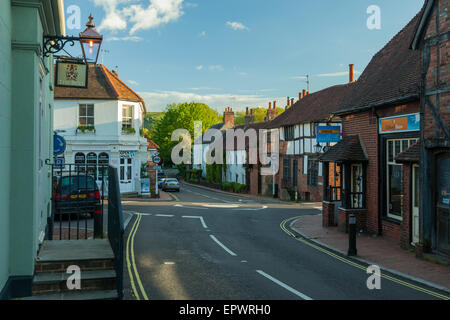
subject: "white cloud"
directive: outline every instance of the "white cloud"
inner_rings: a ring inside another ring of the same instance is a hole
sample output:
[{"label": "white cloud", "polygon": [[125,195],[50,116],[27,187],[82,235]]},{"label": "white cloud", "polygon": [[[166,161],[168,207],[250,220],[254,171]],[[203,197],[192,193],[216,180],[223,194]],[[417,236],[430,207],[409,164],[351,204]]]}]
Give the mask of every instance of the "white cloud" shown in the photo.
[{"label": "white cloud", "polygon": [[102,6],[105,12],[105,17],[98,28],[100,30],[122,31],[127,30],[128,24],[129,22],[132,26],[129,31],[129,34],[132,35],[138,31],[150,29],[178,20],[183,14],[182,8],[183,0],[148,0],[149,3],[147,7],[146,7],[141,4],[132,4],[129,2],[136,2],[133,0],[94,0],[94,4],[98,6]]},{"label": "white cloud", "polygon": [[231,106],[236,111],[241,110],[245,110],[245,107],[267,107],[269,101],[277,101],[278,106],[284,106],[286,102],[286,97],[269,97],[261,95],[247,95],[225,94],[207,94],[203,95],[190,92],[166,91],[162,91],[160,92],[138,92],[143,98],[150,111],[163,111],[168,104],[177,103],[192,102],[192,101],[204,103],[212,108],[222,112],[225,107]]},{"label": "white cloud", "polygon": [[199,71],[203,69],[204,67],[201,65],[197,66],[196,65],[196,70],[200,70]]},{"label": "white cloud", "polygon": [[211,71],[222,71],[225,69],[220,65],[212,65],[207,68]]},{"label": "white cloud", "polygon": [[239,22],[233,22],[230,21],[226,22],[226,25],[232,28],[232,29],[236,31],[241,30],[249,30],[249,28],[243,24]]},{"label": "white cloud", "polygon": [[205,37],[206,35],[206,31],[203,31],[199,33],[199,37]]},{"label": "white cloud", "polygon": [[143,38],[135,36],[126,36],[124,37],[108,37],[107,36],[106,41],[126,41],[139,42],[143,40]]},{"label": "white cloud", "polygon": [[129,84],[138,86],[139,84],[139,83],[133,80],[128,80],[128,82]]},{"label": "white cloud", "polygon": [[[347,71],[343,72],[329,73],[319,74],[316,76],[320,77],[335,77],[348,76],[349,74],[349,72]],[[357,74],[361,74],[361,72],[355,70],[354,72],[355,76]]]}]

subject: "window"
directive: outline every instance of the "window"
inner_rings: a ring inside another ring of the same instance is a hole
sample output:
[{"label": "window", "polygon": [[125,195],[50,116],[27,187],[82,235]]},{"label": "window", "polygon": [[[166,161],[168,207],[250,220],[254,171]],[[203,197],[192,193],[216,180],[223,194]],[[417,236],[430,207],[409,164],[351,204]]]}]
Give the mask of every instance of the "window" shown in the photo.
[{"label": "window", "polygon": [[100,153],[98,157],[98,166],[99,164],[98,171],[98,176],[99,180],[103,180],[103,177],[107,177],[108,173],[109,157],[110,156],[106,153]]},{"label": "window", "polygon": [[285,141],[290,141],[294,140],[294,126],[286,126],[288,127],[284,127],[284,133]]},{"label": "window", "polygon": [[409,138],[407,139],[390,139],[386,141],[386,182],[387,216],[395,219],[402,220],[403,204],[403,190],[402,186],[403,182],[403,166],[395,162],[396,156],[407,149],[419,139],[413,139]]},{"label": "window", "polygon": [[307,180],[307,184],[310,186],[317,186],[318,184],[318,170],[319,164],[318,160],[316,160],[308,159],[308,163]]},{"label": "window", "polygon": [[288,183],[288,184],[291,183],[291,160],[289,159],[284,159],[283,162],[283,182]]},{"label": "window", "polygon": [[293,186],[297,187],[298,185],[298,160],[295,159],[293,162]]},{"label": "window", "polygon": [[123,106],[122,107],[122,129],[129,128],[133,128],[133,106],[129,105],[125,105]]},{"label": "window", "polygon": [[364,208],[363,199],[364,196],[363,191],[363,171],[362,164],[351,164],[351,184],[350,201],[350,205],[352,209],[359,209]]},{"label": "window", "polygon": [[79,107],[79,125],[83,127],[94,127],[94,105],[92,104],[80,104]]},{"label": "window", "polygon": [[132,175],[132,159],[130,158],[121,158],[120,161],[120,181],[123,183],[131,183]]},{"label": "window", "polygon": [[77,171],[80,172],[84,172],[85,168],[86,160],[84,153],[76,153],[75,156],[75,166]]},{"label": "window", "polygon": [[96,181],[97,177],[97,154],[92,152],[87,155],[87,165],[88,175],[92,176]]}]

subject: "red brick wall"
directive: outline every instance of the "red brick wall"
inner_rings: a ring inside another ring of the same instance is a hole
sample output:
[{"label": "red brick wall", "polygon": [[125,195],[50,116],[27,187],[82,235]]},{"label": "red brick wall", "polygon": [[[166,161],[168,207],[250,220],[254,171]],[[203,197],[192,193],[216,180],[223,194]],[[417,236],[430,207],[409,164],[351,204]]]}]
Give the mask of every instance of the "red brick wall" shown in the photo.
[{"label": "red brick wall", "polygon": [[338,212],[338,229],[342,232],[348,232],[348,226],[349,216],[350,214],[354,214],[356,218],[356,220],[357,232],[361,231],[359,230],[367,231],[365,227],[367,224],[367,210],[365,209],[345,210],[339,207]]},{"label": "red brick wall", "polygon": [[[365,146],[369,159],[367,170],[367,224],[364,229],[371,233],[378,234],[379,209],[381,198],[379,194],[379,185],[378,181],[381,173],[380,171],[382,167],[379,161],[378,130],[378,121],[377,116],[370,111],[367,111],[343,117],[343,135],[346,136],[352,134],[359,134]],[[420,111],[420,104],[418,100],[407,104],[399,105],[376,110],[379,119],[380,118],[405,114],[416,113]],[[384,221],[382,223],[382,234],[389,238],[400,239],[400,226]]]},{"label": "red brick wall", "polygon": [[325,227],[335,226],[334,217],[335,204],[330,202],[323,202],[322,205],[322,226]]}]

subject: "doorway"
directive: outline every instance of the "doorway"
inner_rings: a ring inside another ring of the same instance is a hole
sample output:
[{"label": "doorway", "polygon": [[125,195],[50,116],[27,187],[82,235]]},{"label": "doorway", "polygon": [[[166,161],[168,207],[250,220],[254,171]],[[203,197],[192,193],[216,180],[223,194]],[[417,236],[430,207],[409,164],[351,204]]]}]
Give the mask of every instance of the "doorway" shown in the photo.
[{"label": "doorway", "polygon": [[437,159],[437,184],[436,197],[437,205],[436,203],[437,227],[437,251],[450,256],[450,154],[443,155]]},{"label": "doorway", "polygon": [[412,169],[413,170],[412,175],[412,246],[419,242],[420,238],[419,233],[420,235],[419,220],[419,214],[420,192],[420,182],[419,184],[420,176],[420,168],[418,165],[414,165]]}]

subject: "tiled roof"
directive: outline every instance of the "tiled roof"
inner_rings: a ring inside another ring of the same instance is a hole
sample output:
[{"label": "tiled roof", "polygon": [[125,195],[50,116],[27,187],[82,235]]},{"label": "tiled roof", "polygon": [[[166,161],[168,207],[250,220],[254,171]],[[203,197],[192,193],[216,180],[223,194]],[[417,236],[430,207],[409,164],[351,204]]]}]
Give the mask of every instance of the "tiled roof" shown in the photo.
[{"label": "tiled roof", "polygon": [[354,83],[350,83],[346,84],[333,86],[310,94],[298,101],[283,113],[279,116],[271,121],[266,123],[265,128],[274,128],[291,125],[304,122],[322,121],[326,121],[332,113],[338,110],[341,105],[342,100],[349,91],[354,85]]},{"label": "tiled roof", "polygon": [[129,87],[107,68],[103,65],[98,65],[90,64],[88,74],[88,88],[81,88],[55,87],[55,99],[84,99],[107,100],[122,100],[134,102],[142,102],[145,111],[145,104],[143,99],[134,91]]},{"label": "tiled roof", "polygon": [[354,110],[388,103],[400,99],[411,99],[418,98],[421,71],[420,62],[420,52],[409,49],[420,18],[422,14],[422,10],[380,51],[374,56],[362,74],[356,82],[351,91],[344,100],[340,109],[341,113]]},{"label": "tiled roof", "polygon": [[148,145],[147,150],[156,149],[158,149],[159,151],[160,148],[154,141],[148,138],[147,137]]},{"label": "tiled roof", "polygon": [[395,161],[399,163],[410,162],[419,162],[420,160],[420,141],[412,145],[407,149],[396,156]]},{"label": "tiled roof", "polygon": [[368,161],[368,157],[364,147],[363,143],[360,139],[359,135],[349,135],[345,137],[338,143],[318,158],[322,161],[333,162],[359,162]]}]

